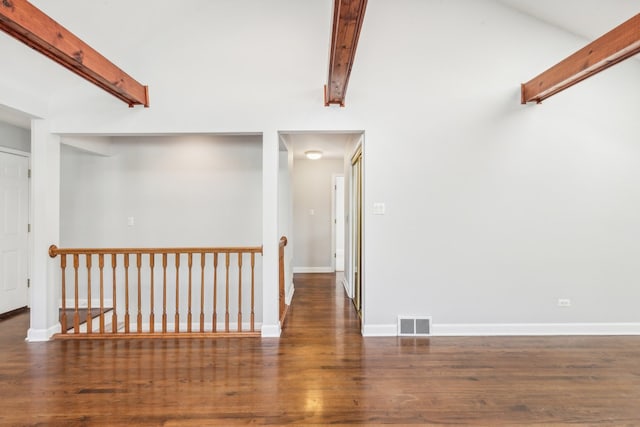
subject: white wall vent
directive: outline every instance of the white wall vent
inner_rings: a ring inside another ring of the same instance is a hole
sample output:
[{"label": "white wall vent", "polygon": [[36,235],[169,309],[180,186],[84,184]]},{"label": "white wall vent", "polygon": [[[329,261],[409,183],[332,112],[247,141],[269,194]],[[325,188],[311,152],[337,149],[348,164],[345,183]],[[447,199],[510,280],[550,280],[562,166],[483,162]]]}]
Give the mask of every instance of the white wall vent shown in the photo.
[{"label": "white wall vent", "polygon": [[432,318],[429,316],[398,316],[398,336],[431,336],[431,326]]}]

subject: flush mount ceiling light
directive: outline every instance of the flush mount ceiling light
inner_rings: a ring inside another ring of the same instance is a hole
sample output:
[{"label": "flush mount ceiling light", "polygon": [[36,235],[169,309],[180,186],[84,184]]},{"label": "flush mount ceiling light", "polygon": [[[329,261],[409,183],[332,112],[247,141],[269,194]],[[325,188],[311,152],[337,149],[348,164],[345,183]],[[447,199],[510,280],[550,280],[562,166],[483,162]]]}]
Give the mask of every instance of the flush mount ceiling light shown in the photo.
[{"label": "flush mount ceiling light", "polygon": [[317,150],[310,150],[305,152],[305,156],[309,159],[314,160],[320,159],[321,158],[323,154],[321,151]]}]

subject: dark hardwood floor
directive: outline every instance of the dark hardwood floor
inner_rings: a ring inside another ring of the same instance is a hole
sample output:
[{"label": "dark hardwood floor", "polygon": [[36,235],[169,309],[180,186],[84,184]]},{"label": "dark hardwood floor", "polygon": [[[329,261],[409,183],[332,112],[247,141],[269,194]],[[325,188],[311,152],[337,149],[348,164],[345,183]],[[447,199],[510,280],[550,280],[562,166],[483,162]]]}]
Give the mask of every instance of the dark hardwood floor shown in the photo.
[{"label": "dark hardwood floor", "polygon": [[243,424],[377,424],[552,425],[567,424],[640,425],[640,337],[533,337],[400,339],[396,338],[361,338],[355,311],[332,274],[316,274],[295,276],[296,291],[282,339],[255,338],[174,340],[58,341],[26,344],[24,340],[29,314],[22,314],[0,322],[0,425],[57,425],[62,426],[111,425],[190,426]]}]

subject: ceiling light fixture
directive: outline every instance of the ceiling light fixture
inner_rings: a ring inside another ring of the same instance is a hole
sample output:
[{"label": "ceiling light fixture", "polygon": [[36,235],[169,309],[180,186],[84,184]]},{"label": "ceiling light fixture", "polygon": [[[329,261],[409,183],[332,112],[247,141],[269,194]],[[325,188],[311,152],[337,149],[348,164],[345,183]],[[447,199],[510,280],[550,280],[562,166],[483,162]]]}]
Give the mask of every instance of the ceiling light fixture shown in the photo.
[{"label": "ceiling light fixture", "polygon": [[305,155],[308,159],[313,160],[317,160],[321,158],[323,154],[321,151],[317,150],[310,150],[305,152]]}]

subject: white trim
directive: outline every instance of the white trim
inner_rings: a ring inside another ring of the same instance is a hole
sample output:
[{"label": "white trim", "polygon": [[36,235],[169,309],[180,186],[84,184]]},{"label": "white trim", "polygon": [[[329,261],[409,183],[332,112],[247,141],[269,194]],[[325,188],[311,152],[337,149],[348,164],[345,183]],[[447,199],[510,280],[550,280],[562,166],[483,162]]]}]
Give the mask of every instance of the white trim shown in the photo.
[{"label": "white trim", "polygon": [[349,283],[346,277],[346,275],[345,274],[342,278],[342,283],[344,287],[346,293],[348,297],[348,298],[353,299],[353,295],[351,295],[351,288]]},{"label": "white trim", "polygon": [[336,185],[336,178],[337,174],[333,173],[331,179],[331,238],[330,253],[331,267],[333,271],[335,271],[336,261],[336,217],[335,213]]},{"label": "white trim", "polygon": [[287,305],[291,305],[291,302],[293,298],[295,292],[295,288],[293,285],[289,288],[292,290],[288,293],[290,294],[285,298],[285,302]]},{"label": "white trim", "polygon": [[279,324],[275,325],[262,325],[261,332],[261,336],[264,338],[272,337],[279,338],[281,333],[281,328]]},{"label": "white trim", "polygon": [[299,273],[331,273],[335,272],[333,268],[330,266],[326,266],[328,267],[293,267],[293,272],[294,274]]},{"label": "white trim", "polygon": [[31,153],[26,151],[18,150],[2,146],[0,146],[0,152],[3,152],[9,154],[16,155],[29,158],[31,157]]},{"label": "white trim", "polygon": [[65,145],[73,147],[83,151],[105,157],[109,157],[113,155],[111,137],[99,136],[62,136],[60,142]]},{"label": "white trim", "polygon": [[362,332],[363,337],[382,337],[397,336],[397,324],[392,324],[368,325],[363,325]]},{"label": "white trim", "polygon": [[[345,263],[346,259],[346,233],[347,227],[345,219],[345,213],[347,212],[345,181],[346,182],[344,169],[342,173],[332,175],[332,255],[332,265],[335,271],[345,272],[346,267]],[[337,227],[338,213],[342,216],[341,221],[343,234],[342,238],[343,242],[342,249],[342,270],[337,270]],[[336,212],[337,208],[337,184],[338,178],[342,178],[342,212]]]},{"label": "white trim", "polygon": [[560,335],[640,335],[640,323],[546,323],[542,324],[532,323],[523,323],[519,324],[433,324],[433,336],[514,336],[537,335],[555,336]]},{"label": "white trim", "polygon": [[26,341],[31,342],[42,342],[49,341],[54,334],[61,332],[61,326],[58,322],[57,324],[52,326],[47,329],[37,329],[29,328],[27,334]]},{"label": "white trim", "polygon": [[[640,335],[640,323],[546,323],[542,324],[536,323],[521,323],[517,324],[432,324],[432,336],[556,336],[579,335]],[[381,324],[377,325],[363,325],[363,336],[368,337],[397,336],[397,324]]]}]

